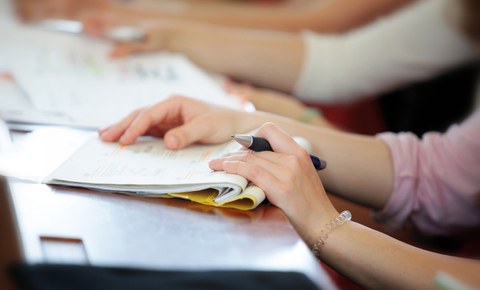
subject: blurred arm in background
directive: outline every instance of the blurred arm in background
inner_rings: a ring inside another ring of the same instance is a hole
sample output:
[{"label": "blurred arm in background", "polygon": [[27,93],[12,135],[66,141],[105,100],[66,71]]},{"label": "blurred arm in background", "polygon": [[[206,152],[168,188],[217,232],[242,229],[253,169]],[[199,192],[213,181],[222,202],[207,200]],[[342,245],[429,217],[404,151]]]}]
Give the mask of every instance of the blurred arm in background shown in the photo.
[{"label": "blurred arm in background", "polygon": [[[113,56],[119,57],[137,53],[159,50],[170,51],[186,55],[195,63],[210,71],[226,75],[240,81],[293,94],[304,101],[319,103],[348,103],[370,95],[377,95],[416,82],[428,79],[473,59],[475,55],[474,46],[459,30],[447,13],[458,3],[447,0],[423,0],[379,21],[347,33],[339,35],[328,35],[309,32],[300,34],[296,33],[228,27],[192,21],[144,21],[138,24],[148,34],[144,42],[131,42],[119,43],[112,51]],[[109,27],[124,23],[128,20],[117,16],[110,17],[93,15],[84,18],[84,29],[91,35],[102,36]]]},{"label": "blurred arm in background", "polygon": [[143,19],[177,19],[199,21],[215,24],[237,27],[284,30],[285,31],[300,31],[306,29],[322,32],[343,32],[365,24],[377,18],[416,0],[364,0],[360,1],[342,0],[316,0],[254,1],[200,0],[192,1],[142,0],[125,1],[113,0],[86,0],[82,1],[66,0],[15,0],[18,13],[24,21],[36,21],[48,18],[78,19],[82,13],[88,10],[103,10],[110,13],[114,12],[126,17],[135,17]]}]

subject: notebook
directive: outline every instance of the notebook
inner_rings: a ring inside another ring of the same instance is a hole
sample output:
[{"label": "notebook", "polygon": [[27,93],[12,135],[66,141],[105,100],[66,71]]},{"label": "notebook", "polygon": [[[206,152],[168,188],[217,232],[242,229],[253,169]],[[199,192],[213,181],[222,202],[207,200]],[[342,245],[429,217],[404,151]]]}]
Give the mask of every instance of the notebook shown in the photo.
[{"label": "notebook", "polygon": [[178,151],[167,150],[162,139],[150,137],[143,137],[133,145],[123,146],[117,143],[110,143],[104,142],[97,137],[93,137],[78,149],[46,178],[44,182],[48,184],[71,186],[149,197],[181,198],[208,205],[234,208],[242,210],[255,209],[265,198],[265,194],[260,188],[251,184],[242,176],[220,172],[213,172],[208,166],[209,160],[240,148],[240,145],[233,141],[218,145],[194,145]]}]

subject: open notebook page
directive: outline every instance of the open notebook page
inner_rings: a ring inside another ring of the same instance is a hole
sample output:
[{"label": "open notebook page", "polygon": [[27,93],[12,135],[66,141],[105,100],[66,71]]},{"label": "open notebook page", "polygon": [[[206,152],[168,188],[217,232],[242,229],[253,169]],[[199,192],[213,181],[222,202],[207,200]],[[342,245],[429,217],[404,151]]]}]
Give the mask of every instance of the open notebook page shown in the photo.
[{"label": "open notebook page", "polygon": [[92,138],[69,158],[46,179],[46,183],[77,186],[105,190],[111,190],[130,193],[136,193],[141,195],[164,194],[176,192],[194,191],[209,188],[218,189],[221,194],[231,195],[240,193],[247,185],[247,180],[240,176],[219,172],[213,172],[208,166],[208,161],[227,152],[238,149],[239,145],[234,142],[218,145],[195,145],[179,151],[168,150],[161,139],[149,138],[144,138],[132,145],[122,146],[117,143],[111,143],[103,142],[97,138]]}]

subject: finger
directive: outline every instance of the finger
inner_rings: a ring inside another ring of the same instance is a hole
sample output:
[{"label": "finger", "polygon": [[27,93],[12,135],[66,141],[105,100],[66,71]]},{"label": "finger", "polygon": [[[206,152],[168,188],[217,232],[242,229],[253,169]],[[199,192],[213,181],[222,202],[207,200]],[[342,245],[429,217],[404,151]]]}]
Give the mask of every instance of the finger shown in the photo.
[{"label": "finger", "polygon": [[[120,139],[120,143],[126,145],[133,143],[140,136],[144,134],[154,126],[159,126],[163,127],[167,124],[174,126],[181,121],[183,108],[189,105],[187,99],[182,97],[172,97],[150,107],[150,108],[143,110],[135,117],[127,127]],[[174,122],[175,119],[178,122]]]},{"label": "finger", "polygon": [[261,137],[267,139],[275,152],[294,154],[301,157],[307,157],[308,154],[305,149],[296,143],[295,140],[284,131],[276,125],[272,123],[266,123],[262,125],[256,133],[256,136]]},{"label": "finger", "polygon": [[223,170],[223,163],[229,161],[236,161],[249,162],[254,163],[260,165],[264,165],[268,162],[277,165],[282,166],[286,164],[282,157],[278,153],[265,151],[261,152],[253,152],[249,150],[241,150],[239,151],[225,154],[221,157],[213,159],[209,162],[209,167],[213,170]]},{"label": "finger", "polygon": [[242,96],[246,95],[246,91],[245,86],[244,84],[236,83],[230,80],[228,80],[228,82],[226,84],[226,90],[228,93],[237,95]]},{"label": "finger", "polygon": [[14,80],[14,79],[13,75],[7,72],[0,72],[0,80],[9,81],[13,82]]},{"label": "finger", "polygon": [[239,161],[226,161],[223,165],[223,170],[228,173],[235,174],[242,176],[253,183],[264,191],[267,197],[273,204],[277,204],[275,196],[271,195],[272,189],[279,188],[279,185],[283,183],[276,176],[280,176],[278,166],[271,164],[263,166],[256,164]]},{"label": "finger", "polygon": [[107,131],[110,129],[110,126],[106,127],[105,127],[98,130],[98,133],[100,137]]},{"label": "finger", "polygon": [[250,150],[242,147],[242,148],[239,149],[239,150],[227,153],[224,154],[217,158],[216,159],[222,158],[225,157],[234,156],[239,154],[243,154],[248,152],[252,150]]},{"label": "finger", "polygon": [[141,110],[137,110],[133,112],[128,116],[119,122],[113,125],[106,128],[101,129],[99,132],[100,137],[105,141],[110,142],[118,141],[119,138],[123,135],[125,131],[137,117]]},{"label": "finger", "polygon": [[263,189],[275,188],[280,182],[276,176],[279,176],[278,172],[279,168],[275,165],[268,162],[262,162],[258,163],[250,162],[246,162],[233,160],[231,161],[225,161],[223,165],[223,170],[228,173],[237,174],[243,177],[252,182],[256,185]]},{"label": "finger", "polygon": [[234,88],[233,88],[235,85],[233,81],[230,78],[226,77],[223,86],[224,84],[224,91],[228,94],[233,94],[234,92]]},{"label": "finger", "polygon": [[211,123],[204,117],[199,117],[189,121],[180,126],[174,128],[168,131],[165,135],[165,143],[168,148],[173,150],[177,150],[186,147],[191,144],[198,142],[204,141],[215,132],[213,132],[214,129]]},{"label": "finger", "polygon": [[147,135],[152,136],[159,137],[163,137],[165,134],[172,126],[163,126],[159,124],[157,126],[153,127],[150,128],[146,133]]},{"label": "finger", "polygon": [[[98,134],[106,141],[117,141],[123,134],[128,126],[132,123],[134,119],[128,118],[132,115],[138,115],[138,113],[136,112],[130,115],[120,123],[118,124],[103,128],[98,131]],[[146,135],[160,137],[164,136],[167,131],[172,127],[160,124],[157,124],[156,127],[151,127],[147,130]],[[108,131],[110,133],[105,133]]]},{"label": "finger", "polygon": [[[123,133],[119,139],[120,144],[124,145],[128,145],[134,143],[138,138],[146,133],[150,128],[154,126],[157,120],[162,120],[166,111],[157,105],[155,106],[140,112],[137,115],[126,127]],[[122,128],[119,128],[119,132]]]}]

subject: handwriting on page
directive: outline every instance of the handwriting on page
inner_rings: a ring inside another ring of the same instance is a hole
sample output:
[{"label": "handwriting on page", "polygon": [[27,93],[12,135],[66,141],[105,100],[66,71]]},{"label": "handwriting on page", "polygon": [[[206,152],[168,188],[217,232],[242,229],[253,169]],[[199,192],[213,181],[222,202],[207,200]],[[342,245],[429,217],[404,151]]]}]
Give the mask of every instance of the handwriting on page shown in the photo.
[{"label": "handwriting on page", "polygon": [[[191,150],[175,151],[167,150],[162,144],[157,141],[144,144],[138,144],[130,146],[120,146],[109,152],[105,152],[103,155],[105,161],[100,164],[93,172],[86,173],[85,177],[96,177],[135,176],[150,177],[161,176],[169,179],[174,178],[184,180],[191,178],[197,173],[209,171],[205,166],[206,162],[216,154],[213,150],[208,150],[198,155],[198,150]],[[144,166],[132,167],[131,164],[141,164]]]},{"label": "handwriting on page", "polygon": [[182,184],[196,180],[204,182],[216,174],[209,169],[208,160],[237,148],[238,144],[230,143],[225,145],[205,146],[200,145],[177,151],[167,150],[162,141],[155,139],[144,140],[128,146],[121,146],[115,143],[106,143],[99,140],[93,139],[80,149],[69,159],[67,163],[61,166],[54,175],[59,179],[73,180],[81,178],[84,182],[118,184],[140,184],[144,185],[171,184]]}]

